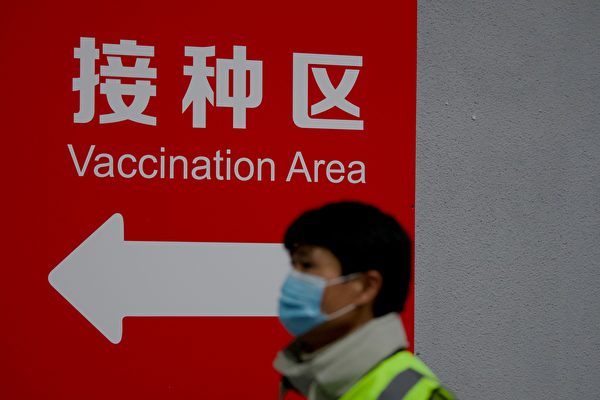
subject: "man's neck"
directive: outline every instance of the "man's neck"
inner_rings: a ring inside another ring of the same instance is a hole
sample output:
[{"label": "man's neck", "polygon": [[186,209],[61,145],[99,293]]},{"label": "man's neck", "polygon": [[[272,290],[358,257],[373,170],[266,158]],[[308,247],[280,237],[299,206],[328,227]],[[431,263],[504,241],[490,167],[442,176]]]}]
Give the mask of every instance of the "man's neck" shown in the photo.
[{"label": "man's neck", "polygon": [[358,313],[345,324],[335,320],[327,322],[304,335],[298,338],[298,342],[299,346],[304,352],[309,353],[316,351],[326,346],[347,335],[374,319],[374,317],[371,309],[363,308],[365,309],[357,309]]}]

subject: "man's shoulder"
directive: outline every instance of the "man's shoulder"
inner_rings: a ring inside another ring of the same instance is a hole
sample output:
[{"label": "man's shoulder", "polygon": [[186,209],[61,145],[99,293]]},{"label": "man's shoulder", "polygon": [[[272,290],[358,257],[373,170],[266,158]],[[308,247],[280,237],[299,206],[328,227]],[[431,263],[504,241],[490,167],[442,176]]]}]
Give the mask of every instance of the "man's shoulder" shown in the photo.
[{"label": "man's shoulder", "polygon": [[[354,389],[354,393],[370,394],[366,398],[381,400],[397,400],[401,399],[412,400],[454,400],[455,398],[448,390],[443,387],[436,376],[422,360],[408,350],[402,350],[393,354],[382,361],[359,381]],[[358,397],[352,396],[341,398],[345,400],[361,398],[360,394]]]},{"label": "man's shoulder", "polygon": [[394,400],[398,399],[415,400],[455,400],[455,396],[445,388],[443,386],[438,378],[426,364],[418,356],[407,350],[403,350],[392,356],[387,359],[389,363],[395,363],[394,367],[398,372],[387,387],[382,393],[378,400]]},{"label": "man's shoulder", "polygon": [[433,391],[430,396],[428,400],[456,400],[456,397],[446,389],[443,387],[439,387],[439,388]]}]

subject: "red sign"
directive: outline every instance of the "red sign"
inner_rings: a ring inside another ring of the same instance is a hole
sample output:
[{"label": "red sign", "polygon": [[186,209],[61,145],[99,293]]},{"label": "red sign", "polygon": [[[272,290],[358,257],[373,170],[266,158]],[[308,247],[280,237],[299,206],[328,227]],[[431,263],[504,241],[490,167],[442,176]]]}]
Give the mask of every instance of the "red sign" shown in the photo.
[{"label": "red sign", "polygon": [[[275,355],[290,339],[275,317],[278,285],[290,265],[280,244],[287,225],[303,211],[333,201],[352,199],[371,203],[390,213],[414,236],[416,37],[416,2],[402,2],[386,8],[377,3],[313,2],[291,5],[278,2],[246,3],[158,2],[141,5],[110,1],[93,5],[70,1],[51,4],[4,4],[0,13],[2,54],[0,64],[2,129],[6,145],[1,159],[6,214],[4,284],[0,297],[4,317],[1,398],[90,399],[121,398],[276,398],[279,378],[271,366]],[[412,294],[403,318],[412,342],[413,310]]]}]

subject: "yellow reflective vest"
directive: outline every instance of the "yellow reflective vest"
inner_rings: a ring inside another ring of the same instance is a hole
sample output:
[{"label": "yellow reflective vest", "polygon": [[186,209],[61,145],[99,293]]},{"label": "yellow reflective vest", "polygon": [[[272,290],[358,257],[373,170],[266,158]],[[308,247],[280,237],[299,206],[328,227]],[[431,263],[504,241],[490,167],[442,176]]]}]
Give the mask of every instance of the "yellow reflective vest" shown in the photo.
[{"label": "yellow reflective vest", "polygon": [[407,350],[399,352],[384,360],[352,386],[339,400],[455,400],[454,396],[442,386],[436,377],[426,365],[417,357]]}]

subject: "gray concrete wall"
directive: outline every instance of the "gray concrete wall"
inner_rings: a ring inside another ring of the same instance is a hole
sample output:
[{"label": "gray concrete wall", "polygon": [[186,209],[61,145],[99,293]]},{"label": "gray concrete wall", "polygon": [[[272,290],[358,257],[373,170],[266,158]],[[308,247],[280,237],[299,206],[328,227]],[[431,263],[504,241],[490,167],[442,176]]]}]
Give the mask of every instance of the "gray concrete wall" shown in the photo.
[{"label": "gray concrete wall", "polygon": [[599,399],[600,378],[600,0],[464,1],[449,0],[421,1],[418,10],[417,176],[416,207],[416,350],[461,399]]}]

